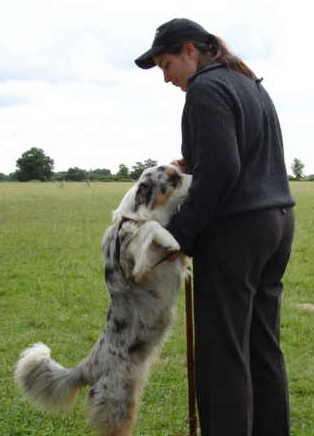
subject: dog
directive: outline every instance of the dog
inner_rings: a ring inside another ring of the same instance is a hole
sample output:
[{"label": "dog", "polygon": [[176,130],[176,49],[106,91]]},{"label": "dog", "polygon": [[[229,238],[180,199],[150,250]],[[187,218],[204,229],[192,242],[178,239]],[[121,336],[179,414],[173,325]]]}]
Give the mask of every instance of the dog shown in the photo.
[{"label": "dog", "polygon": [[50,350],[45,344],[39,343],[25,349],[16,365],[14,377],[28,400],[47,409],[67,409],[71,404],[79,388],[85,385],[90,385],[87,402],[91,426],[103,436],[132,436],[143,389],[153,357],[162,341],[171,322],[173,310],[180,287],[181,278],[185,267],[184,256],[176,255],[169,261],[169,255],[180,252],[180,245],[165,228],[169,221],[187,197],[191,181],[191,176],[181,173],[179,169],[171,165],[147,168],[123,198],[119,206],[113,213],[113,223],[106,231],[102,242],[105,264],[105,283],[111,297],[106,326],[87,358],[72,368],[65,368],[50,357]]}]

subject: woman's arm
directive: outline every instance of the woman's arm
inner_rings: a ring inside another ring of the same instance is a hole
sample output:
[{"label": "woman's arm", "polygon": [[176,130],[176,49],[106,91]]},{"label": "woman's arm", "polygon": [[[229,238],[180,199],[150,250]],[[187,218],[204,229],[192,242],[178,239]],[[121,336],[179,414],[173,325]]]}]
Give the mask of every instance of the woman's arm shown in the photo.
[{"label": "woman's arm", "polygon": [[194,160],[192,169],[193,179],[188,198],[179,211],[168,224],[167,228],[178,241],[184,252],[191,255],[197,237],[208,224],[211,218],[216,215],[224,200],[237,181],[240,173],[240,161],[236,130],[236,122],[232,107],[228,100],[215,87],[212,89],[199,86],[194,86],[187,98],[187,120],[191,141],[188,146],[193,147]]}]

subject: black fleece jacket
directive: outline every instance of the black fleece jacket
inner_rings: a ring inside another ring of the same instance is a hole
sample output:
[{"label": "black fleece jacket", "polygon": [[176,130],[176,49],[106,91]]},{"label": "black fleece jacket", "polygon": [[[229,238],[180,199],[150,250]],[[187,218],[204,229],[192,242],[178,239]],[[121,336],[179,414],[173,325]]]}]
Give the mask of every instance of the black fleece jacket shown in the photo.
[{"label": "black fleece jacket", "polygon": [[193,255],[195,243],[213,219],[276,207],[291,207],[295,204],[290,193],[284,159],[281,129],[274,105],[259,80],[253,80],[243,74],[228,69],[219,64],[214,64],[202,68],[190,78],[182,120],[182,154],[189,171],[194,176],[188,198],[179,211],[172,219],[167,228],[178,241],[186,254]]}]

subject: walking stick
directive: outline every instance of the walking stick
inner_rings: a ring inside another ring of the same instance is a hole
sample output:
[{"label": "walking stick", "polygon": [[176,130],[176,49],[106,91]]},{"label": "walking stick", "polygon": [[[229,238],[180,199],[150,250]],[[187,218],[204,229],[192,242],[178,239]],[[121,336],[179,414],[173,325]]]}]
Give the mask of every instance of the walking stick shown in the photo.
[{"label": "walking stick", "polygon": [[188,379],[188,392],[189,414],[189,420],[190,436],[197,436],[197,425],[196,402],[195,370],[194,347],[194,333],[193,312],[194,314],[193,305],[192,276],[192,274],[188,274],[185,279],[185,288],[186,310],[186,325],[187,347],[187,357]]}]

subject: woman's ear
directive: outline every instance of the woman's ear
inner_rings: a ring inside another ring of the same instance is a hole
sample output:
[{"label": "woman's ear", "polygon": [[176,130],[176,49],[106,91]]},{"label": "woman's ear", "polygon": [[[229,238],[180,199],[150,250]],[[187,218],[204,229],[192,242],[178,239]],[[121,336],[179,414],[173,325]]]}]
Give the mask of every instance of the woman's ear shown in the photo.
[{"label": "woman's ear", "polygon": [[191,58],[198,60],[199,56],[199,51],[192,42],[184,42],[182,46],[182,51],[184,52]]}]

